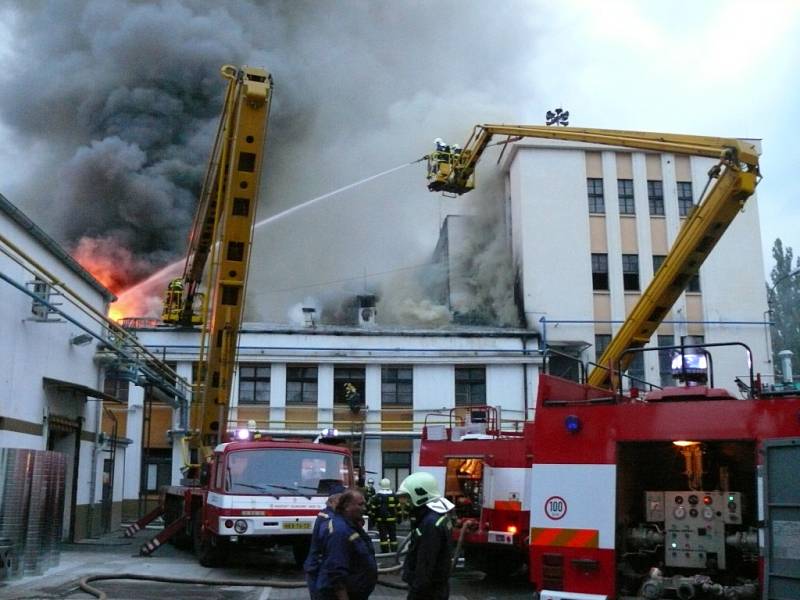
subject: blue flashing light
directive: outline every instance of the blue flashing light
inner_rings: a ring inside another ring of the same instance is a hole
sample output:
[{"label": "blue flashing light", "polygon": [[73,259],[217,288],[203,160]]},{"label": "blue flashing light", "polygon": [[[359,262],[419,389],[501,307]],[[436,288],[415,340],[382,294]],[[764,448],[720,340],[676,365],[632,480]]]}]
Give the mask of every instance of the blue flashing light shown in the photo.
[{"label": "blue flashing light", "polygon": [[582,423],[580,419],[577,415],[568,415],[565,419],[564,424],[566,429],[569,433],[574,434],[578,433],[582,428]]}]

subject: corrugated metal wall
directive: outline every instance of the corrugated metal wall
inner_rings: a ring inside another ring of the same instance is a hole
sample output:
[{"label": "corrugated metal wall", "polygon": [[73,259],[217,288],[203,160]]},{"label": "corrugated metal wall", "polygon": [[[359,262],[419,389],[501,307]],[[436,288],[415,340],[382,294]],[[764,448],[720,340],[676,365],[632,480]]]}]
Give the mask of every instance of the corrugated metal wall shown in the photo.
[{"label": "corrugated metal wall", "polygon": [[62,533],[66,464],[64,455],[56,452],[19,449],[0,448],[0,580],[41,573],[59,563],[59,543]]}]

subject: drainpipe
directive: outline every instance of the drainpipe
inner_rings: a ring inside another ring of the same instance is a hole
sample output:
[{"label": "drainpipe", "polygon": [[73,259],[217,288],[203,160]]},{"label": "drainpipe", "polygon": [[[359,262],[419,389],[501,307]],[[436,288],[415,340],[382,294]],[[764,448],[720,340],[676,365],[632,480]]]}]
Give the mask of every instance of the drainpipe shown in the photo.
[{"label": "drainpipe", "polygon": [[[522,363],[523,373],[523,387],[524,413],[524,420],[527,421],[528,417],[528,406],[529,408],[528,399],[528,378],[527,374],[528,364],[525,362]],[[523,335],[522,340],[523,352],[523,356],[527,356],[527,339]]]}]

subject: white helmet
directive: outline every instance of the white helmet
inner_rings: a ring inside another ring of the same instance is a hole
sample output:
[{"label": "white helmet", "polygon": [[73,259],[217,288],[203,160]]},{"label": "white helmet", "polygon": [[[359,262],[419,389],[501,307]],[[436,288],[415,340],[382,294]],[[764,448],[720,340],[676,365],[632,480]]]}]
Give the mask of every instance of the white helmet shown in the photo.
[{"label": "white helmet", "polygon": [[397,494],[405,494],[409,496],[411,504],[415,507],[426,505],[432,510],[439,513],[445,513],[454,508],[453,504],[441,495],[437,482],[434,476],[427,472],[418,472],[410,475],[403,480],[398,489]]},{"label": "white helmet", "polygon": [[434,144],[437,145],[444,145],[443,139],[438,137],[434,140]]},{"label": "white helmet", "polygon": [[380,482],[380,488],[384,490],[390,490],[391,488],[391,483],[389,479],[387,478],[383,478]]}]

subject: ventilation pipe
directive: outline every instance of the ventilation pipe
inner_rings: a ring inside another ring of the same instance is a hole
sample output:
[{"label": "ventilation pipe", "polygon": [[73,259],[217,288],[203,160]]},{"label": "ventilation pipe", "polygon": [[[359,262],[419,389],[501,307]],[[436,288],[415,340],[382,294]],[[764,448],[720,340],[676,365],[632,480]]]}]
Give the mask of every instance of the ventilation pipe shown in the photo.
[{"label": "ventilation pipe", "polygon": [[793,383],[792,358],[794,353],[790,350],[784,350],[778,353],[781,362],[782,380],[783,384],[789,384]]}]

